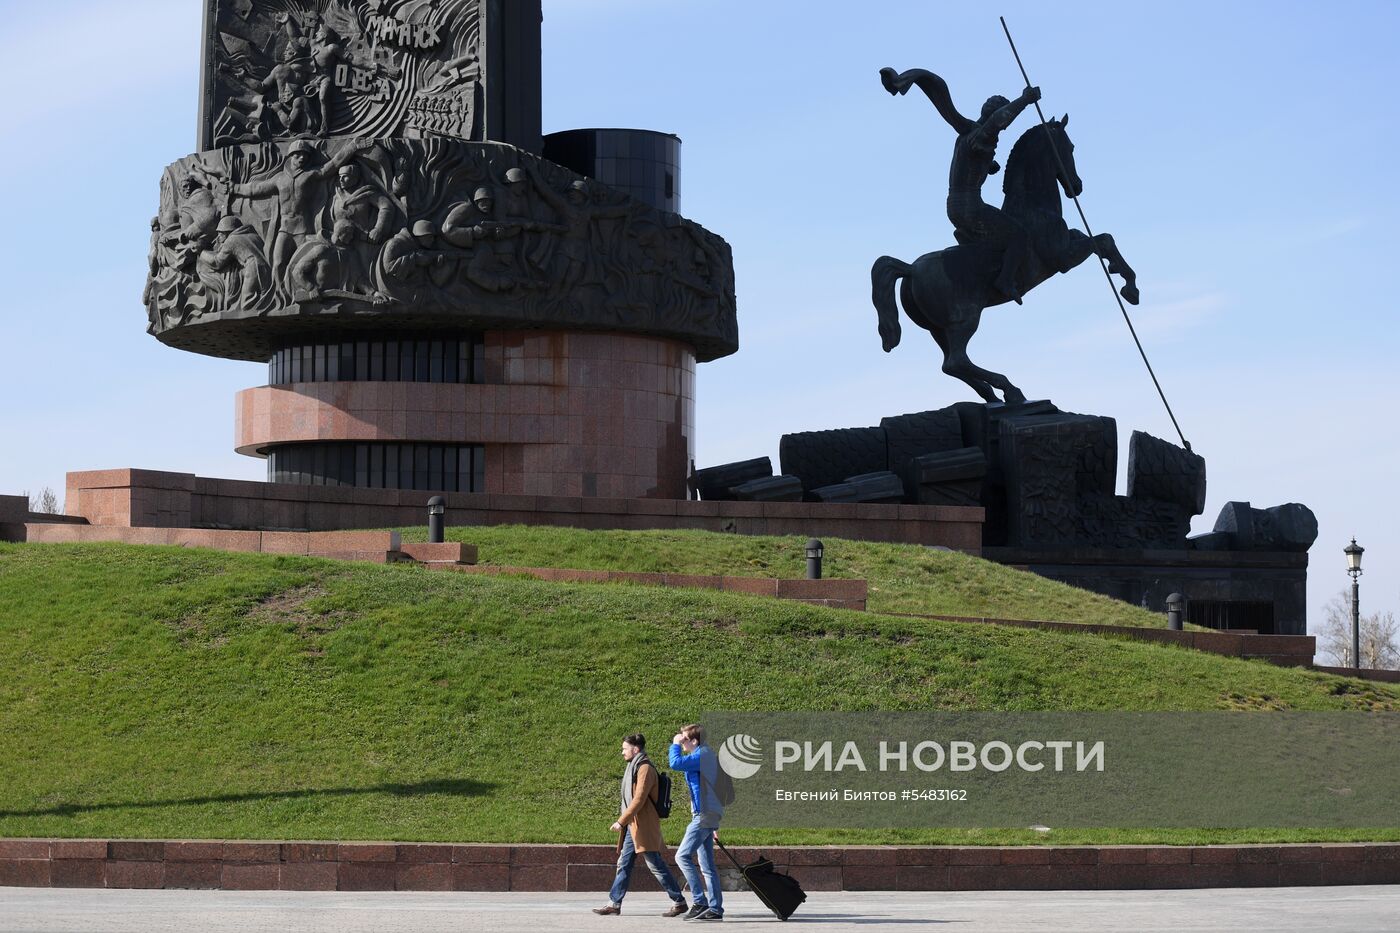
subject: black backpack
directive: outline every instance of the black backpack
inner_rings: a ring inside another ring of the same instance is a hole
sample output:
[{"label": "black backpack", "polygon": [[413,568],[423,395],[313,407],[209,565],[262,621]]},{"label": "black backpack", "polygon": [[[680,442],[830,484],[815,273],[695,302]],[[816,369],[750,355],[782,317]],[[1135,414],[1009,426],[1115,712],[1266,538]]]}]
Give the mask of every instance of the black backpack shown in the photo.
[{"label": "black backpack", "polygon": [[672,806],[672,779],[670,775],[661,771],[648,758],[644,758],[645,763],[651,766],[657,775],[657,792],[653,804],[659,818],[667,818],[671,814]]}]

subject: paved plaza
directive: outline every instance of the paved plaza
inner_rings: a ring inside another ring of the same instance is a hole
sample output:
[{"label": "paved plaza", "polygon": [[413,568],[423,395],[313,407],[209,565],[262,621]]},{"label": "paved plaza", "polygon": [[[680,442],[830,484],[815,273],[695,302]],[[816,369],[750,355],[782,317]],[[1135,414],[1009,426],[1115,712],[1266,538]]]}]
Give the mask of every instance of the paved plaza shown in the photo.
[{"label": "paved plaza", "polygon": [[[652,893],[630,896],[621,917],[597,917],[588,910],[606,899],[599,894],[338,893],[88,890],[0,888],[0,933],[262,933],[365,933],[473,931],[626,931],[689,928],[691,924],[659,918],[665,899]],[[1400,886],[1360,886],[1110,892],[969,892],[947,893],[877,892],[814,893],[790,922],[833,931],[866,931],[879,928],[972,931],[1207,931],[1392,931],[1400,929]],[[725,925],[779,923],[745,891],[730,894]]]}]

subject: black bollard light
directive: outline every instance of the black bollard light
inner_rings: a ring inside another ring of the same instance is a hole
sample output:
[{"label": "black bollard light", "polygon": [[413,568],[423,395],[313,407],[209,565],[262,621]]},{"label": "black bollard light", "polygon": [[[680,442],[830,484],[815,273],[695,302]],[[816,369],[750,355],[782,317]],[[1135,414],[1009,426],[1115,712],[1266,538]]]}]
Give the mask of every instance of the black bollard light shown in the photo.
[{"label": "black bollard light", "polygon": [[805,551],[807,570],[806,578],[816,580],[822,579],[822,563],[824,548],[823,543],[819,540],[814,538],[808,540]]},{"label": "black bollard light", "polygon": [[445,499],[440,496],[434,496],[428,502],[428,534],[430,543],[443,543],[445,531]]},{"label": "black bollard light", "polygon": [[1166,599],[1168,630],[1183,631],[1183,615],[1185,604],[1185,599],[1181,593],[1173,592]]}]

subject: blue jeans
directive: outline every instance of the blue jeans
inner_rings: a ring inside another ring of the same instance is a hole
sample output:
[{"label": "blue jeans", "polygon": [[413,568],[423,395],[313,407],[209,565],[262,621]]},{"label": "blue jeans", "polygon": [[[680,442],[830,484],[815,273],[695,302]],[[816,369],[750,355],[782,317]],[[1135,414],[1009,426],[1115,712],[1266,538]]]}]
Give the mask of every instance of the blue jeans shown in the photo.
[{"label": "blue jeans", "polygon": [[695,814],[687,828],[676,853],[676,862],[691,889],[693,903],[698,906],[706,906],[722,916],[722,893],[715,861],[713,833],[719,824],[719,816],[702,812]]},{"label": "blue jeans", "polygon": [[[610,900],[613,905],[620,905],[627,892],[637,852],[629,828],[623,828],[622,846],[617,863],[617,873],[610,892]],[[685,898],[677,882],[659,852],[647,852],[642,854],[651,872],[668,896],[676,903],[685,904]]]}]

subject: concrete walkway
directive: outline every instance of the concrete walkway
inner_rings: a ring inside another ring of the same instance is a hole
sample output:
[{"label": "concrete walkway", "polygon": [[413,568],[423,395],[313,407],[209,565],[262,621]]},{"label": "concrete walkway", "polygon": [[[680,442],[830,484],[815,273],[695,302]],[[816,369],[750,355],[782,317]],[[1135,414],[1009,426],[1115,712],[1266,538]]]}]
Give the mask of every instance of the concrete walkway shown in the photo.
[{"label": "concrete walkway", "polygon": [[[597,917],[588,910],[604,901],[594,894],[343,893],[93,890],[0,888],[0,933],[262,933],[371,933],[461,931],[629,931],[689,929],[694,925],[657,916],[668,905],[662,896],[648,892],[628,897],[622,917]],[[1184,931],[1400,931],[1400,886],[1360,886],[1107,892],[815,893],[790,921],[826,931],[866,931],[877,928],[973,931],[1070,930],[1180,933]],[[777,924],[747,891],[729,894],[725,924]]]}]

